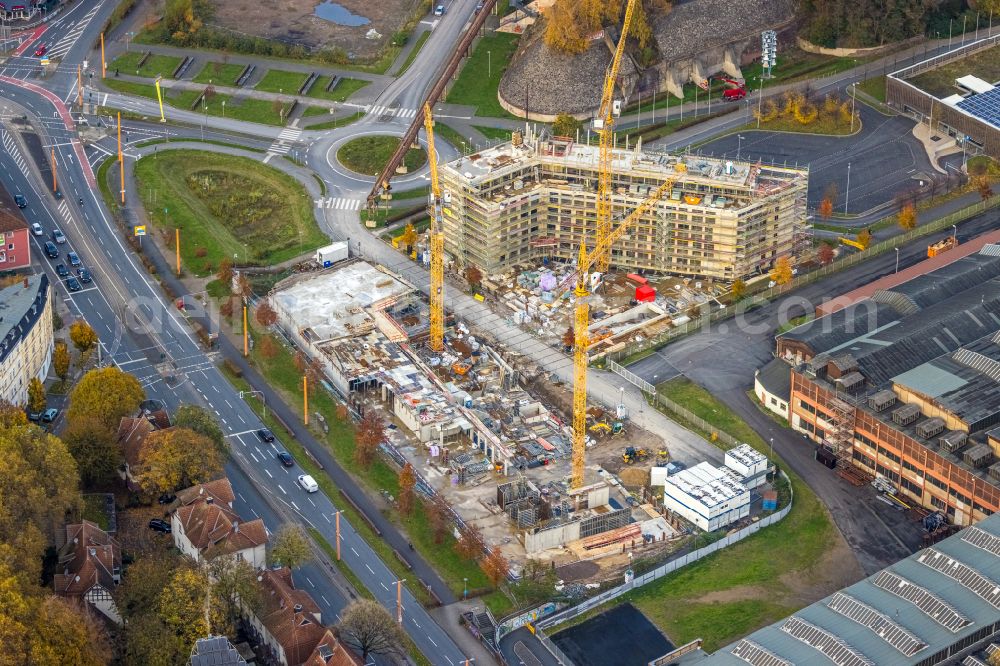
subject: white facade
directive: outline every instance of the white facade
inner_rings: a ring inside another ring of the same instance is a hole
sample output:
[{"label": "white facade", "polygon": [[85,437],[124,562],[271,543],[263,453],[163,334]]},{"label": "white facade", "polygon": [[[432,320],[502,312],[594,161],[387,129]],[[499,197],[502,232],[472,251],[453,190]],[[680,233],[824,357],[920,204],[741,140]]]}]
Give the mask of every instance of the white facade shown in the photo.
[{"label": "white facade", "polygon": [[754,390],[755,394],[762,405],[769,410],[787,420],[789,417],[789,410],[786,398],[769,393],[761,382],[758,374],[755,375]]},{"label": "white facade", "polygon": [[52,315],[51,291],[47,277],[42,274],[26,278],[0,291],[0,370],[0,399],[15,405],[25,405],[28,400],[28,387],[32,377],[44,381],[49,370],[54,342]]},{"label": "white facade", "polygon": [[705,461],[686,470],[681,471],[663,480],[665,506],[669,509],[705,531],[715,531],[750,515],[750,492],[737,478],[737,474],[726,467],[715,468]]},{"label": "white facade", "polygon": [[766,456],[745,443],[726,451],[725,456],[725,465],[739,476],[743,485],[748,488],[755,488],[766,482],[767,471],[770,465]]},{"label": "white facade", "polygon": [[[171,515],[172,536],[175,546],[184,554],[200,564],[207,564],[202,552],[191,541],[185,533],[184,528],[176,510]],[[236,551],[226,556],[246,561],[256,569],[266,566],[266,543],[262,543]]]}]

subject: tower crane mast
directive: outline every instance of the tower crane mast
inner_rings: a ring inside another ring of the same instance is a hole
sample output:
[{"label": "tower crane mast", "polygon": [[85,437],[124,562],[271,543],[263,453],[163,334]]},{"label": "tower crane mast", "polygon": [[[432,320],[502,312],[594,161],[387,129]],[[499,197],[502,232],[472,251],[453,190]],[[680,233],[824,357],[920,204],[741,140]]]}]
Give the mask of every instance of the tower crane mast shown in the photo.
[{"label": "tower crane mast", "polygon": [[444,331],[443,272],[444,235],[443,229],[441,193],[437,167],[437,160],[434,146],[433,119],[430,104],[424,103],[424,124],[428,146],[427,150],[431,177],[432,207],[433,211],[429,233],[430,255],[430,334],[429,347],[437,353],[444,350],[443,335]]},{"label": "tower crane mast", "polygon": [[[612,214],[611,196],[612,192],[612,154],[615,118],[620,112],[620,108],[614,100],[614,91],[622,60],[628,34],[638,0],[628,0],[621,34],[610,66],[605,77],[601,102],[598,114],[594,121],[594,126],[599,136],[599,153],[598,186],[596,214],[596,242],[599,246],[607,239],[611,232]],[[607,272],[610,262],[610,245],[605,252],[596,255],[596,267],[599,272]]]}]

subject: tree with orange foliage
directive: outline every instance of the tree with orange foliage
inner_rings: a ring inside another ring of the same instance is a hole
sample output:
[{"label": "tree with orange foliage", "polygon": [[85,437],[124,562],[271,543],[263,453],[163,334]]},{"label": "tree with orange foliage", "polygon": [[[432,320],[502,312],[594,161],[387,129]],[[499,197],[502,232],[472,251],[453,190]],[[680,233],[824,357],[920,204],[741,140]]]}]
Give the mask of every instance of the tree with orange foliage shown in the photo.
[{"label": "tree with orange foliage", "polygon": [[915,207],[912,203],[906,203],[900,211],[898,215],[898,225],[905,231],[909,231],[913,229],[917,226],[917,213]]},{"label": "tree with orange foliage", "polygon": [[818,213],[824,221],[828,221],[833,212],[833,203],[830,197],[826,195],[822,200],[818,208]]},{"label": "tree with orange foliage", "polygon": [[373,409],[368,409],[357,428],[355,439],[355,459],[357,463],[366,468],[370,465],[376,454],[378,447],[384,439],[385,433],[385,425],[381,416]]},{"label": "tree with orange foliage", "polygon": [[470,560],[474,560],[482,555],[484,542],[481,532],[476,526],[471,523],[466,523],[460,529],[459,534],[459,538],[456,542],[455,547],[456,552],[464,559]]},{"label": "tree with orange foliage", "polygon": [[486,558],[481,562],[481,568],[495,589],[501,582],[506,579],[509,574],[510,569],[508,560],[503,555],[499,547],[495,545],[489,552]]},{"label": "tree with orange foliage", "polygon": [[817,259],[821,265],[827,265],[834,259],[834,248],[828,243],[821,243],[817,252]]},{"label": "tree with orange foliage", "polygon": [[255,316],[259,324],[267,327],[272,326],[277,320],[277,314],[272,306],[266,300],[262,300],[256,310]]},{"label": "tree with orange foliage", "polygon": [[398,503],[400,512],[404,515],[409,515],[413,509],[414,497],[414,488],[416,484],[416,478],[414,470],[411,464],[407,461],[399,473],[398,480],[400,490],[399,491]]}]

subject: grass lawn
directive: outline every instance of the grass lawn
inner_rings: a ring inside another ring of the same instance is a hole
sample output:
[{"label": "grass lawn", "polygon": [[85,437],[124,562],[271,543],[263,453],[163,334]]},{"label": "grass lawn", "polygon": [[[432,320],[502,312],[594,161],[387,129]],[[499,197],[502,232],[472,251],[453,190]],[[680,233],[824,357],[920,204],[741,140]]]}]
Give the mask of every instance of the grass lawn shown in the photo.
[{"label": "grass lawn", "polygon": [[421,33],[415,45],[408,55],[402,66],[399,70],[396,76],[400,76],[406,72],[431,34],[430,30]]},{"label": "grass lawn", "polygon": [[[399,144],[397,137],[375,135],[359,137],[345,143],[337,152],[337,159],[348,168],[358,173],[369,175],[377,175],[389,160]],[[404,157],[403,163],[410,172],[421,167],[426,161],[426,153],[424,149],[414,149],[410,148]]]},{"label": "grass lawn", "polygon": [[246,66],[241,64],[224,63],[216,61],[212,61],[207,63],[193,79],[194,82],[200,83],[229,86],[235,85],[237,79]]},{"label": "grass lawn", "polygon": [[[793,508],[785,519],[740,542],[621,597],[615,603],[633,602],[678,645],[700,637],[705,640],[704,648],[710,652],[760,627],[773,622],[848,582],[838,579],[850,574],[839,570],[832,558],[849,556],[825,509],[812,491],[797,477],[786,469],[794,492]],[[768,445],[745,422],[705,390],[685,379],[662,383],[657,390],[725,432],[765,452]]]},{"label": "grass lawn", "polygon": [[856,87],[879,101],[884,103],[886,99],[886,77],[882,75],[865,80]]},{"label": "grass lawn", "polygon": [[304,129],[313,130],[318,130],[333,129],[347,125],[357,121],[364,116],[364,112],[359,112],[351,116],[344,118],[331,120],[326,122],[313,124],[304,127]]},{"label": "grass lawn", "polygon": [[[207,114],[213,116],[222,116],[246,121],[279,126],[284,124],[283,117],[276,109],[273,101],[245,97],[239,100],[227,95],[217,94],[207,103]],[[157,100],[155,87],[150,84],[143,84],[111,79],[103,81],[108,87],[123,93]],[[200,94],[200,90],[164,89],[164,103],[172,107],[185,110],[192,110],[191,106]],[[282,105],[286,115],[291,102]],[[200,104],[196,111],[205,112],[205,106]],[[225,101],[225,107],[221,104]]]},{"label": "grass lawn", "polygon": [[[337,418],[337,401],[327,392],[318,388],[310,393],[310,410],[322,412],[329,426],[329,433],[325,435],[319,430],[312,430],[317,439],[324,442],[342,467],[371,490],[385,489],[395,497],[399,494],[398,473],[380,456],[366,469],[354,460],[354,424]],[[454,548],[454,537],[449,533],[441,544],[435,544],[429,522],[422,503],[418,501],[412,514],[403,520],[394,514],[388,515],[408,536],[414,546],[428,562],[432,564],[455,594],[460,595],[463,589],[463,578],[468,578],[470,595],[475,592],[488,591],[488,580],[477,565],[459,557]],[[270,360],[255,352],[250,356],[254,365],[275,389],[281,392],[287,404],[297,404],[301,399],[301,374],[297,369],[291,352],[274,338],[278,353]],[[390,568],[405,576],[405,572],[383,540],[375,536],[360,519],[352,518],[352,524],[378,553]],[[299,463],[322,485],[329,484],[327,491],[336,502],[337,497],[334,485],[328,476],[317,469],[310,469],[311,462],[305,455],[297,441],[289,440],[287,444]],[[426,601],[428,596],[417,584],[411,588],[417,598]],[[263,336],[268,335],[254,329],[255,349],[259,350]],[[336,503],[346,510],[352,508],[341,501]],[[279,432],[283,430],[279,424],[274,431]]]},{"label": "grass lawn", "polygon": [[955,79],[967,75],[974,75],[986,81],[993,82],[1000,79],[1000,44],[969,56],[908,78],[907,82],[937,97],[942,98],[959,91],[955,85]]},{"label": "grass lawn", "polygon": [[97,524],[101,529],[106,530],[109,528],[109,518],[105,509],[105,495],[101,494],[83,494],[83,518]]},{"label": "grass lawn", "polygon": [[268,92],[281,93],[293,95],[297,93],[308,77],[307,73],[287,71],[276,69],[269,69],[265,75],[254,87],[255,90]]},{"label": "grass lawn", "polygon": [[331,77],[323,75],[319,78],[312,87],[308,95],[310,97],[329,100],[337,102],[343,102],[356,92],[367,86],[370,82],[365,80],[349,78],[341,78],[330,91],[326,91],[326,87],[329,83]]},{"label": "grass lawn", "polygon": [[152,54],[139,69],[137,66],[142,57],[143,53],[134,51],[123,54],[107,65],[109,76],[113,76],[113,72],[117,69],[122,74],[136,75],[154,78],[159,75],[165,78],[171,78],[173,73],[183,60],[179,57]]},{"label": "grass lawn", "polygon": [[323,115],[330,115],[331,109],[326,107],[316,106],[309,106],[303,111],[302,116],[305,117],[313,117]]},{"label": "grass lawn", "polygon": [[441,121],[435,121],[434,127],[435,139],[441,138],[452,144],[457,149],[464,154],[471,152],[471,147],[469,141],[469,137],[464,137],[455,129]]},{"label": "grass lawn", "polygon": [[475,129],[486,137],[491,140],[510,140],[512,132],[512,130],[487,126],[473,125]]},{"label": "grass lawn", "polygon": [[150,98],[155,100],[157,98],[155,86],[152,84],[146,84],[110,78],[106,78],[103,82],[107,87],[121,93]]},{"label": "grass lawn", "polygon": [[[849,135],[860,131],[862,126],[860,118],[853,123],[854,132],[850,131],[852,126],[850,122],[842,122],[837,117],[821,114],[815,121],[807,125],[802,124],[792,117],[779,117],[770,121],[761,121],[759,129],[763,131],[773,131],[843,136]],[[757,125],[754,121],[745,127],[743,131],[749,131],[758,130]]]},{"label": "grass lawn", "polygon": [[278,263],[326,243],[327,239],[317,226],[313,215],[312,202],[302,186],[290,177],[253,159],[192,150],[172,150],[139,160],[135,167],[139,190],[154,227],[180,228],[182,265],[197,275],[208,275],[217,269],[222,259],[238,255],[242,260],[267,265]]},{"label": "grass lawn", "polygon": [[[459,78],[454,83],[449,91],[445,101],[451,103],[470,105],[476,107],[476,115],[483,116],[505,118],[515,118],[501,106],[496,95],[500,80],[517,47],[519,36],[505,33],[494,33],[481,39],[469,59],[462,68]],[[488,71],[490,76],[484,76]]]}]

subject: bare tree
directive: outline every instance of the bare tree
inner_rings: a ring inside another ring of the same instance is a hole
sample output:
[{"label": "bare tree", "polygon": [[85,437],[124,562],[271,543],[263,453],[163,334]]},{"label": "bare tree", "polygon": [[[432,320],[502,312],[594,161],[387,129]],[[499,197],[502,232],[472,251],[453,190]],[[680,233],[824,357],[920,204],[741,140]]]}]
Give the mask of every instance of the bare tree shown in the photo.
[{"label": "bare tree", "polygon": [[343,642],[361,652],[363,662],[367,664],[369,655],[397,655],[402,653],[401,645],[404,641],[404,634],[394,619],[381,605],[374,601],[365,599],[360,599],[353,602],[343,613],[338,629]]}]

